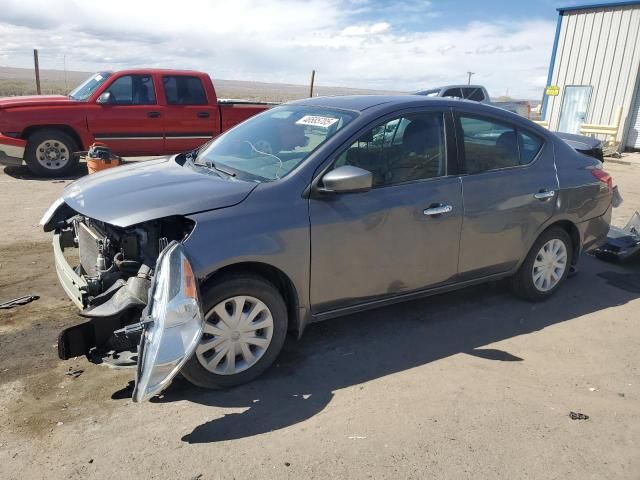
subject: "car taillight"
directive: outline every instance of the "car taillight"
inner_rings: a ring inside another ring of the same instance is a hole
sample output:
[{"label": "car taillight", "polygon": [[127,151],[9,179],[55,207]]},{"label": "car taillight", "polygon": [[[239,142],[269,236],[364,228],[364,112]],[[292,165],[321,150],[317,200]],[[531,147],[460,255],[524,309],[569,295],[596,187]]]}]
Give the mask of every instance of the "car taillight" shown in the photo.
[{"label": "car taillight", "polygon": [[605,171],[601,169],[594,169],[590,171],[594,177],[601,182],[606,184],[607,185],[609,189],[613,189],[613,180],[610,174]]}]

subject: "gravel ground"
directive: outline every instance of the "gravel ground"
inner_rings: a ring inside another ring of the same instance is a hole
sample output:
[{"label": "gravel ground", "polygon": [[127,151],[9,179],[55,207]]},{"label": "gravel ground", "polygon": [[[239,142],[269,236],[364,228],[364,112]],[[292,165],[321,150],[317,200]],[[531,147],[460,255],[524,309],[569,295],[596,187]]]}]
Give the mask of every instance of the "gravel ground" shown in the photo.
[{"label": "gravel ground", "polygon": [[[276,366],[257,382],[225,392],[201,391],[178,379],[163,396],[139,406],[130,402],[132,372],[91,365],[83,358],[65,362],[57,360],[55,347],[59,328],[81,320],[56,281],[49,239],[37,225],[40,215],[70,180],[37,180],[21,168],[0,169],[0,300],[27,294],[41,295],[40,300],[0,314],[0,479],[173,478],[177,479],[252,478],[530,478],[563,479],[640,478],[640,372],[638,368],[640,291],[612,285],[597,274],[608,272],[638,275],[638,266],[611,265],[584,255],[579,272],[553,299],[538,305],[515,300],[500,282],[313,325],[299,342],[290,339]],[[632,165],[607,164],[626,201],[615,213],[614,223],[623,226],[630,214],[640,207],[640,164]],[[570,420],[570,411],[588,414],[589,420]]]}]

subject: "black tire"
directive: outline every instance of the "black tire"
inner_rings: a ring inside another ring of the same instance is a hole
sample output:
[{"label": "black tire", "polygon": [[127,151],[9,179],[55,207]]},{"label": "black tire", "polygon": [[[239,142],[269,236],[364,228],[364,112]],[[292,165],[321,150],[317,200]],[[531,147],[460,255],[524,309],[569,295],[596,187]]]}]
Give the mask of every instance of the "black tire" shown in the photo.
[{"label": "black tire", "polygon": [[[25,153],[25,161],[30,171],[37,176],[46,177],[58,177],[67,175],[77,167],[79,160],[75,154],[79,148],[74,139],[66,133],[60,130],[54,129],[43,129],[35,132],[29,136]],[[39,146],[47,141],[62,153],[70,155],[68,159],[62,166],[55,168],[56,161],[51,161],[51,168],[48,168],[38,160],[38,156],[42,156],[43,152],[38,149]]]},{"label": "black tire", "polygon": [[[511,288],[515,295],[525,300],[532,301],[541,301],[546,299],[555,293],[560,287],[570,272],[573,255],[573,247],[571,239],[564,229],[557,227],[552,227],[541,234],[533,245],[526,258],[515,275],[511,279]],[[558,239],[564,243],[567,253],[567,264],[562,276],[555,286],[549,290],[545,291],[541,291],[535,286],[533,278],[533,265],[536,258],[543,245],[554,239]]]},{"label": "black tire", "polygon": [[203,299],[205,316],[215,306],[226,299],[239,295],[250,295],[264,302],[271,312],[273,318],[274,326],[271,342],[261,358],[253,365],[245,370],[233,375],[222,375],[214,373],[204,368],[195,354],[186,362],[181,371],[182,375],[191,383],[199,387],[210,389],[221,389],[234,387],[251,381],[259,376],[272,365],[280,352],[285,342],[288,324],[288,317],[286,305],[281,295],[274,285],[257,275],[245,274],[234,274],[223,277],[203,293]]}]

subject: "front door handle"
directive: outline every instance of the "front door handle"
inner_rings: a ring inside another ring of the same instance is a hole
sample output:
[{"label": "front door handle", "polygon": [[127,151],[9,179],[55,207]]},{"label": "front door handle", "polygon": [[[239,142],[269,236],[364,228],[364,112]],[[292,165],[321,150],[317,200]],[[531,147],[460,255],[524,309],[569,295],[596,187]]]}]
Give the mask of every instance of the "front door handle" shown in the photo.
[{"label": "front door handle", "polygon": [[535,198],[542,201],[547,200],[554,197],[556,192],[554,191],[556,190],[542,190],[535,194],[534,193],[534,198]]},{"label": "front door handle", "polygon": [[203,111],[202,112],[198,112],[197,115],[200,118],[209,118],[210,115],[209,112]]},{"label": "front door handle", "polygon": [[435,216],[449,213],[453,211],[453,207],[451,205],[447,205],[439,204],[441,205],[433,206],[428,208],[423,211],[423,214],[427,216]]},{"label": "front door handle", "polygon": [[160,112],[154,111],[152,111],[147,113],[147,116],[151,118],[156,118],[160,117]]}]

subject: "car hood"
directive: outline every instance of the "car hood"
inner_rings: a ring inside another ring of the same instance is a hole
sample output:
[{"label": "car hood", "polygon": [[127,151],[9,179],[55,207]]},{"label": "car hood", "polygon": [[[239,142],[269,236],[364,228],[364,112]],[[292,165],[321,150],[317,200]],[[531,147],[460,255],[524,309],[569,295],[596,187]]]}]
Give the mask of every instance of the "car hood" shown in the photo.
[{"label": "car hood", "polygon": [[150,220],[176,215],[183,215],[232,206],[242,202],[258,184],[239,180],[222,178],[212,173],[201,172],[189,166],[184,166],[175,161],[175,157],[171,157],[135,163],[103,171],[84,177],[69,185],[64,189],[62,198],[67,205],[78,213],[115,226],[126,227]]},{"label": "car hood", "polygon": [[65,104],[77,104],[78,102],[69,98],[68,96],[60,95],[34,95],[30,96],[21,96],[0,98],[0,109],[28,106],[59,106]]}]

